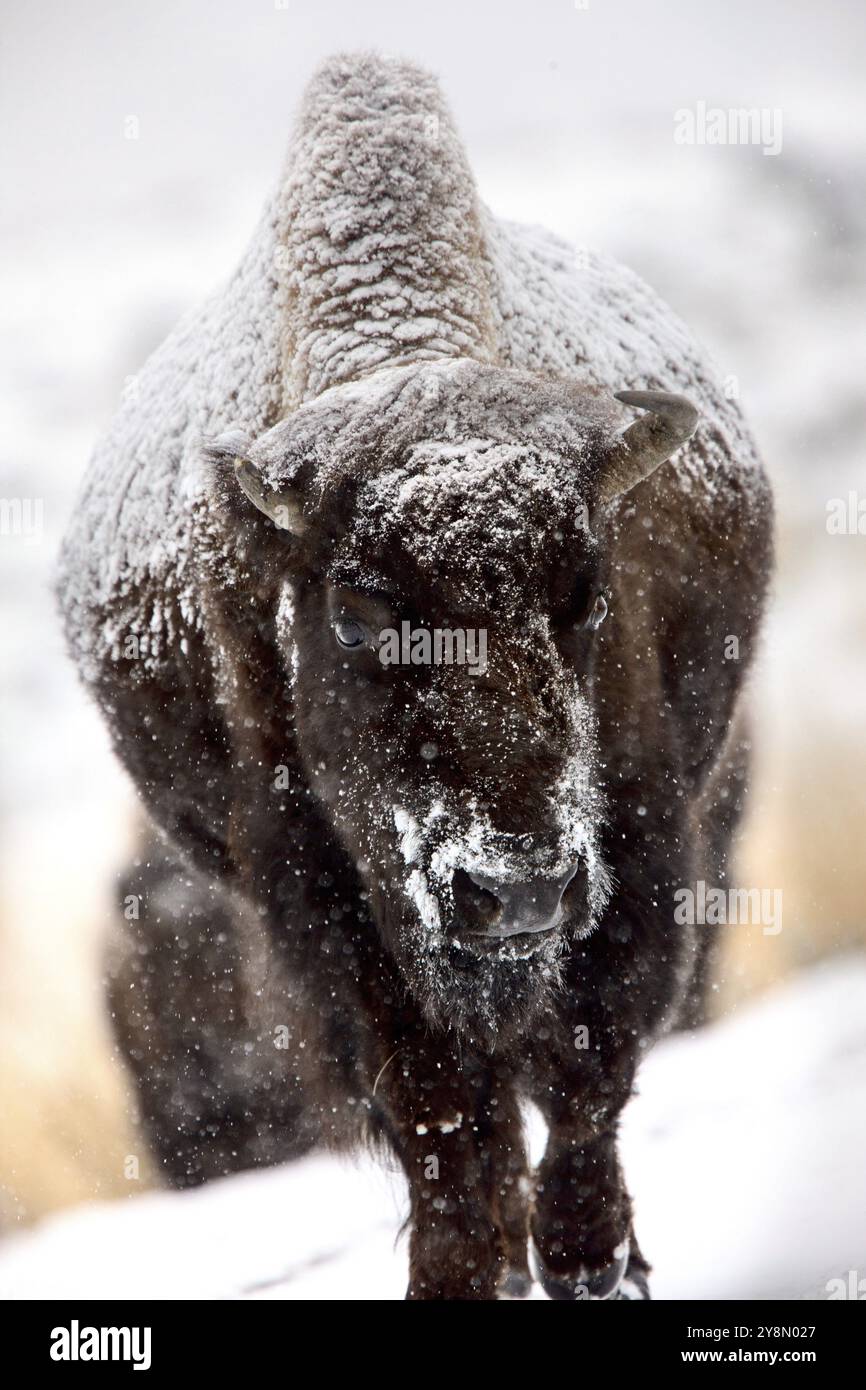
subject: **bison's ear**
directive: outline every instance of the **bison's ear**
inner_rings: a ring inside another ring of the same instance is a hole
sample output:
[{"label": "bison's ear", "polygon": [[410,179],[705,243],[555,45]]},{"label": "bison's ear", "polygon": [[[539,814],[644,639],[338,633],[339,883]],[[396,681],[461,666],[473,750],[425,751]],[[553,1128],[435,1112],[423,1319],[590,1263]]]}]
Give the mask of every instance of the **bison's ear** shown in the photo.
[{"label": "bison's ear", "polygon": [[204,453],[206,458],[219,462],[232,464],[237,483],[255,507],[271,519],[279,529],[288,531],[297,536],[304,535],[309,528],[302,509],[300,492],[290,487],[276,490],[267,485],[259,468],[248,458],[251,442],[243,432],[232,430],[204,444]]},{"label": "bison's ear", "polygon": [[616,400],[650,412],[624,430],[603,463],[597,481],[597,506],[604,506],[648,477],[691,437],[696,428],[699,412],[685,397],[660,391],[625,391],[615,393]]}]

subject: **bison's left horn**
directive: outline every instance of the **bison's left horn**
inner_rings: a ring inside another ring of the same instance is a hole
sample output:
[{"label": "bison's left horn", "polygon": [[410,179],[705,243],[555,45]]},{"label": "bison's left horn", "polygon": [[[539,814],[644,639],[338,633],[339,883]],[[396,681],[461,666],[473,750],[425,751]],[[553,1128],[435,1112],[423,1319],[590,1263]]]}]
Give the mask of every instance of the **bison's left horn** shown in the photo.
[{"label": "bison's left horn", "polygon": [[659,391],[625,391],[615,393],[616,400],[650,412],[631,425],[619,438],[601,471],[598,486],[598,505],[603,506],[635,486],[650,475],[690,438],[696,427],[700,412],[683,396]]},{"label": "bison's left horn", "polygon": [[279,528],[300,535],[308,528],[297,494],[290,489],[276,490],[267,485],[259,468],[247,456],[251,441],[240,431],[228,431],[205,445],[205,455],[217,461],[232,462],[237,481],[248,499]]}]

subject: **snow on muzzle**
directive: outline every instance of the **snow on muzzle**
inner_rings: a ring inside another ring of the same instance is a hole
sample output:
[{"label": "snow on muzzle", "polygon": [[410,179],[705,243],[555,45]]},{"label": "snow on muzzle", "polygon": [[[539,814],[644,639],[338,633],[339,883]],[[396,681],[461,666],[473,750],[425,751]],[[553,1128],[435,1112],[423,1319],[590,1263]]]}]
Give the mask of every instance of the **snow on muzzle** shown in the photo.
[{"label": "snow on muzzle", "polygon": [[591,930],[609,891],[609,881],[587,824],[572,812],[552,835],[505,834],[494,829],[487,815],[474,809],[450,815],[439,800],[419,819],[400,806],[392,809],[406,875],[402,887],[433,947],[454,944],[485,948],[520,938],[537,938],[538,945],[565,922],[581,936]]}]

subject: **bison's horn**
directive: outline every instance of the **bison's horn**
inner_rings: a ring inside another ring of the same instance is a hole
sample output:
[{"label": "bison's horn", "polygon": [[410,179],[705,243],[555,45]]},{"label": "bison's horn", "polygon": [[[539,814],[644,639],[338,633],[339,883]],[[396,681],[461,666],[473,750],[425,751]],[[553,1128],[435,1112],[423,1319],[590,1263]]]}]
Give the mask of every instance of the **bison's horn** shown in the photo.
[{"label": "bison's horn", "polygon": [[243,491],[258,509],[270,518],[278,528],[300,535],[308,529],[298,497],[291,489],[277,490],[267,487],[258,467],[244,457],[235,457],[234,462],[235,475]]},{"label": "bison's horn", "polygon": [[298,497],[291,489],[277,490],[271,488],[266,484],[259,468],[247,456],[251,442],[243,432],[233,430],[219,436],[204,447],[208,457],[233,464],[236,479],[247,498],[279,528],[300,535],[306,530],[307,526]]},{"label": "bison's horn", "polygon": [[658,391],[625,391],[614,393],[619,402],[651,412],[629,426],[619,438],[601,471],[598,487],[598,505],[603,506],[644,480],[672,455],[694,433],[699,413],[689,400],[679,395]]}]

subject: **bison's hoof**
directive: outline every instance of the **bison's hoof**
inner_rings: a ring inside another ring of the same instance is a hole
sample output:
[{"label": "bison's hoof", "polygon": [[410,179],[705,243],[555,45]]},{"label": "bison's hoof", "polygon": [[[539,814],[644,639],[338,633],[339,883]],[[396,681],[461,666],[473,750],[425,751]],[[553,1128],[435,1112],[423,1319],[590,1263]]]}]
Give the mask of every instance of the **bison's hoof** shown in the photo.
[{"label": "bison's hoof", "polygon": [[572,1273],[559,1270],[554,1272],[547,1269],[536,1253],[537,1276],[549,1299],[561,1301],[599,1301],[616,1299],[625,1276],[629,1260],[629,1244],[626,1239],[617,1249],[613,1261],[599,1269],[578,1268]]},{"label": "bison's hoof", "polygon": [[637,1266],[634,1262],[630,1262],[615,1297],[619,1300],[634,1301],[650,1301],[651,1297],[646,1269]]},{"label": "bison's hoof", "polygon": [[532,1279],[528,1272],[511,1267],[501,1280],[497,1293],[497,1300],[522,1300],[529,1296],[532,1286]]}]

